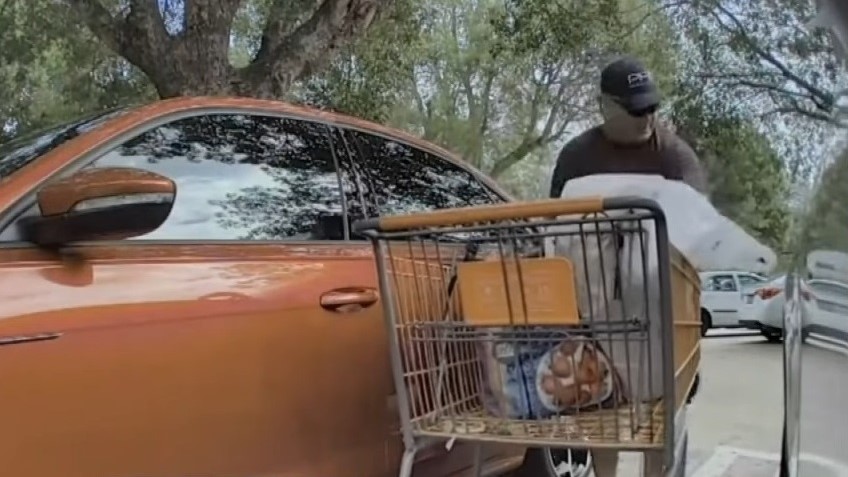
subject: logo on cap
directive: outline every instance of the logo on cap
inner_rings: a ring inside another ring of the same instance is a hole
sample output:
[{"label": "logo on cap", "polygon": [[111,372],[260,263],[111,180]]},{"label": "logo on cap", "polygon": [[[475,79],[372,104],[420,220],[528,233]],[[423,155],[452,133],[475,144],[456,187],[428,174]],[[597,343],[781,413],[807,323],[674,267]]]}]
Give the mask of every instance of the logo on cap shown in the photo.
[{"label": "logo on cap", "polygon": [[627,75],[627,81],[630,88],[633,88],[645,85],[651,81],[651,77],[650,73],[646,71],[631,73]]}]

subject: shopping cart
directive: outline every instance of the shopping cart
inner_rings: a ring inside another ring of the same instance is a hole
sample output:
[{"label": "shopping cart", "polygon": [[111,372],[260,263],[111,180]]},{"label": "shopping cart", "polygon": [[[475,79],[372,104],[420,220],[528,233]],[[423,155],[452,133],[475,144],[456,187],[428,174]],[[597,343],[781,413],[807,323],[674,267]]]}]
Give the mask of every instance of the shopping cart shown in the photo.
[{"label": "shopping cart", "polygon": [[417,450],[434,440],[444,440],[449,448],[455,440],[485,443],[510,443],[533,447],[609,449],[663,453],[666,473],[680,472],[676,456],[685,437],[685,403],[700,361],[699,281],[693,268],[669,243],[665,217],[656,202],[638,198],[552,200],[473,207],[362,220],[354,224],[354,230],[373,240],[387,325],[405,449],[399,476],[410,477]]}]

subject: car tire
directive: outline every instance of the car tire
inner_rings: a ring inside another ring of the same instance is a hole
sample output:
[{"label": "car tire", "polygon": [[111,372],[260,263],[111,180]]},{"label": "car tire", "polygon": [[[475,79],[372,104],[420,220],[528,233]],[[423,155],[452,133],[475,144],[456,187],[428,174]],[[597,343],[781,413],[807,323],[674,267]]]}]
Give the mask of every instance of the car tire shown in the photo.
[{"label": "car tire", "polygon": [[770,343],[779,343],[782,339],[782,333],[779,331],[772,331],[762,330],[761,333],[766,339]]},{"label": "car tire", "polygon": [[703,309],[701,311],[701,337],[705,337],[707,333],[712,327],[712,321],[710,313],[707,310]]},{"label": "car tire", "polygon": [[[559,449],[535,448],[527,450],[522,466],[511,475],[515,477],[591,477],[593,473],[591,465],[591,453],[585,450],[571,449]],[[571,453],[571,469],[567,468],[568,457]]]}]

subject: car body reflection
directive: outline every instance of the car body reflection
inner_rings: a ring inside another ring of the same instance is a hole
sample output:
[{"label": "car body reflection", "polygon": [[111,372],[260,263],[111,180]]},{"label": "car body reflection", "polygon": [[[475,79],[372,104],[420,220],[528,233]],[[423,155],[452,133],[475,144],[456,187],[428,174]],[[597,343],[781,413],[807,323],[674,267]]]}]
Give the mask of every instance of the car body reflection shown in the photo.
[{"label": "car body reflection", "polygon": [[[793,252],[796,265],[795,270],[787,276],[785,286],[786,294],[783,321],[785,339],[784,344],[785,411],[781,477],[813,477],[848,476],[848,458],[845,441],[848,417],[844,404],[848,401],[848,347],[843,342],[829,343],[816,337],[816,325],[833,322],[831,328],[848,328],[848,308],[842,307],[839,293],[841,284],[848,284],[848,267],[848,212],[843,203],[848,193],[848,149],[828,166],[816,188],[803,223],[802,238]],[[848,58],[848,2],[841,0],[815,0],[818,13],[810,24],[830,31],[836,53],[846,65]],[[809,289],[813,299],[805,299],[804,288]],[[810,335],[806,342],[802,339],[805,334]]]},{"label": "car body reflection", "polygon": [[844,404],[848,399],[848,343],[840,329],[848,330],[848,309],[843,303],[842,290],[848,290],[848,274],[835,273],[843,254],[833,251],[827,253],[815,252],[809,254],[803,266],[786,277],[784,287],[784,320],[785,424],[783,468],[780,475],[788,477],[803,476],[839,477],[848,476],[848,462],[844,450],[844,437],[848,422],[848,415],[844,410]]}]

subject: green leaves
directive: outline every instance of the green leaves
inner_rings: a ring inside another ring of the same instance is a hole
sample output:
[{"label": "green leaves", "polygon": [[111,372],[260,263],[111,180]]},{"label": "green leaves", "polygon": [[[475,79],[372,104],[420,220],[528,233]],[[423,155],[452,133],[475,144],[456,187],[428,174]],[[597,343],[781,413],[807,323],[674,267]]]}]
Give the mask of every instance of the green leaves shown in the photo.
[{"label": "green leaves", "polygon": [[70,118],[94,111],[151,98],[152,92],[145,78],[127,63],[111,53],[85,29],[77,28],[62,5],[56,2],[27,2],[10,0],[0,3],[0,75],[0,118],[4,125],[4,134],[8,137],[33,129],[39,129]]},{"label": "green leaves", "polygon": [[736,222],[750,233],[777,251],[784,250],[787,244],[787,235],[791,217],[788,205],[789,193],[789,181],[782,160],[767,138],[741,116],[733,110],[732,106],[717,99],[690,91],[675,107],[672,118],[680,133],[693,147],[707,170],[711,187],[711,201],[722,213]]},{"label": "green leaves", "polygon": [[800,237],[800,250],[803,254],[816,249],[827,249],[840,250],[848,253],[848,202],[846,198],[848,194],[848,149],[846,149],[825,169],[818,187],[805,214],[801,219],[802,229]]}]

